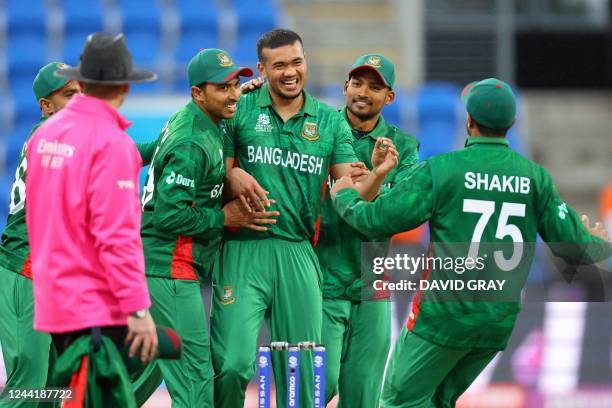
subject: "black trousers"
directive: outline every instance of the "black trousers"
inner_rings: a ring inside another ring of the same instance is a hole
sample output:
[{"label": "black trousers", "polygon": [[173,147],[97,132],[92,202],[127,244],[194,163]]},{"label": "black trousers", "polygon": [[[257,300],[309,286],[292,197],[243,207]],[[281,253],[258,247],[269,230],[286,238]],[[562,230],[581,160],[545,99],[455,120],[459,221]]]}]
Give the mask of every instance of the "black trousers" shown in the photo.
[{"label": "black trousers", "polygon": [[96,327],[70,332],[52,334],[52,341],[58,356],[62,354],[72,343],[80,337],[86,335],[91,335],[94,346],[94,351],[98,348],[101,340],[101,336],[103,335],[111,339],[119,349],[123,346],[128,332],[127,326],[106,326],[102,327]]}]

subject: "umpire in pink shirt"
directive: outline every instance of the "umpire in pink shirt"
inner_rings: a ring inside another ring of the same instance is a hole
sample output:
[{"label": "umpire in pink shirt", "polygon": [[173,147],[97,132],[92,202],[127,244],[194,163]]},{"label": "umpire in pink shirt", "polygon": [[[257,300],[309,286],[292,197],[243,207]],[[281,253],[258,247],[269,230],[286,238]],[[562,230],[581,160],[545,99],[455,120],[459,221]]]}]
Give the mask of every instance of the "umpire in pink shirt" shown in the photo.
[{"label": "umpire in pink shirt", "polygon": [[141,214],[138,189],[141,158],[134,143],[125,131],[130,124],[117,110],[122,104],[129,90],[129,83],[149,81],[156,79],[155,73],[133,68],[130,54],[122,34],[116,35],[97,33],[88,36],[78,67],[59,69],[55,75],[80,82],[85,95],[76,95],[64,109],[45,122],[33,135],[27,149],[26,218],[31,247],[34,297],[34,329],[52,334],[54,344],[60,354],[81,335],[99,331],[119,345],[124,341],[132,342],[129,351],[131,356],[138,352],[145,363],[156,354],[158,341],[154,323],[148,311],[150,301],[144,270],[143,251],[140,236]]}]

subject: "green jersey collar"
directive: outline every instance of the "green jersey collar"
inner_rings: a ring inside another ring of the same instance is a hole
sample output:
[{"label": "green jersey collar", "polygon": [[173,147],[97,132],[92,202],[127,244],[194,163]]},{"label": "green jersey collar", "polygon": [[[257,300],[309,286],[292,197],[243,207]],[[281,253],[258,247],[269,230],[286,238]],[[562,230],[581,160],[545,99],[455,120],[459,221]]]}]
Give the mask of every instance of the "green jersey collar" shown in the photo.
[{"label": "green jersey collar", "polygon": [[348,118],[347,113],[347,107],[345,106],[340,110],[343,116],[349,125],[351,129],[354,136],[355,136],[355,133],[367,133],[369,137],[375,140],[381,137],[388,137],[388,133],[387,130],[388,126],[382,114],[380,115],[377,123],[375,127],[369,132],[361,132],[353,128]]},{"label": "green jersey collar", "polygon": [[508,140],[504,137],[468,137],[465,143],[465,147],[467,147],[479,144],[480,145],[496,145],[500,146],[509,147]]},{"label": "green jersey collar", "polygon": [[198,117],[205,121],[207,125],[212,126],[210,127],[218,128],[218,127],[206,113],[202,111],[202,109],[192,100],[191,99],[186,106],[188,110],[189,110]]},{"label": "green jersey collar", "polygon": [[[317,107],[315,99],[304,89],[303,91],[304,99],[304,103],[302,107],[297,115],[303,116],[305,114],[311,116],[316,116],[317,111]],[[257,102],[259,107],[273,107],[273,105],[268,86],[269,85],[265,84],[259,89],[259,92]]]},{"label": "green jersey collar", "polygon": [[30,134],[31,135],[48,119],[49,119],[50,116],[44,115],[42,116],[41,116],[38,123],[31,129]]}]

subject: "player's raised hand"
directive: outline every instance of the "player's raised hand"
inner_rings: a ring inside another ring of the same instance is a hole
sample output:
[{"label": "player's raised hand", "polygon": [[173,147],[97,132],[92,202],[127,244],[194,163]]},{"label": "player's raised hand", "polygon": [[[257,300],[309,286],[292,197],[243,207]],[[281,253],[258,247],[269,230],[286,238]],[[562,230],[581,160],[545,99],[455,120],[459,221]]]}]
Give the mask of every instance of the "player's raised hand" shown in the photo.
[{"label": "player's raised hand", "polygon": [[350,178],[356,183],[361,181],[365,179],[368,175],[370,172],[369,170],[363,162],[355,162],[351,164]]},{"label": "player's raised hand", "polygon": [[371,157],[371,161],[373,168],[377,167],[383,163],[385,159],[388,149],[392,148],[397,152],[396,147],[391,140],[391,139],[383,137],[379,137],[376,141]]},{"label": "player's raised hand", "polygon": [[264,83],[265,81],[266,80],[262,77],[258,77],[253,79],[252,79],[242,84],[240,88],[242,94],[246,94],[260,88]]},{"label": "player's raised hand", "polygon": [[399,160],[399,154],[397,150],[394,145],[390,145],[386,147],[385,152],[384,160],[378,166],[374,167],[373,172],[377,177],[385,178],[397,165]]},{"label": "player's raised hand", "polygon": [[589,219],[587,215],[583,214],[581,218],[583,224],[590,233],[592,235],[600,238],[606,241],[610,240],[609,239],[608,233],[601,222],[596,222],[592,228]]},{"label": "player's raised hand", "polygon": [[271,205],[271,201],[268,198],[269,192],[263,189],[259,183],[248,173],[242,169],[236,167],[229,170],[226,175],[226,182],[228,190],[231,195],[230,199],[238,198],[247,212],[260,211],[264,211]]},{"label": "player's raised hand", "polygon": [[[266,225],[271,225],[276,223],[276,217],[280,216],[280,211],[247,211],[240,199],[235,199],[224,205],[223,210],[225,219],[224,222],[224,226],[246,228],[261,232],[268,231]],[[273,200],[269,200],[272,205],[276,202]]]},{"label": "player's raised hand", "polygon": [[336,197],[335,196],[339,191],[347,188],[351,188],[357,190],[355,183],[353,181],[350,176],[343,176],[343,177],[336,181],[333,186],[330,192],[332,199]]}]

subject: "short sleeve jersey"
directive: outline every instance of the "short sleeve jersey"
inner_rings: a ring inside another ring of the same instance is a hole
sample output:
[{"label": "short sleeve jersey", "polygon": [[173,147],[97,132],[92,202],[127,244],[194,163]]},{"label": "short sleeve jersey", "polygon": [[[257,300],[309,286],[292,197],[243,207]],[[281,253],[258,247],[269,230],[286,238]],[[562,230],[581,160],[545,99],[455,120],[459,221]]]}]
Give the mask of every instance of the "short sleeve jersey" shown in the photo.
[{"label": "short sleeve jersey", "polygon": [[143,243],[147,276],[152,276],[191,280],[201,280],[207,277],[222,236],[224,220],[222,209],[222,194],[225,169],[223,158],[223,139],[219,127],[192,101],[171,117],[159,136],[141,199],[143,210],[141,234]]},{"label": "short sleeve jersey", "polygon": [[[370,271],[362,270],[362,253],[361,248],[362,242],[373,242],[370,238],[346,224],[338,215],[333,206],[328,190],[325,196],[324,205],[319,238],[315,250],[319,258],[324,278],[322,289],[324,298],[337,298],[357,301],[374,296],[370,292],[368,282],[364,282],[364,277],[373,278]],[[371,132],[365,133],[352,130],[354,145],[358,160],[364,162],[368,168],[372,170],[371,157],[376,141],[380,137],[390,138],[399,150],[399,164],[386,178],[383,184],[382,190],[389,189],[399,181],[404,178],[418,161],[418,150],[419,142],[415,137],[386,122],[381,115],[379,121]],[[377,246],[381,253],[377,256],[386,256],[388,244],[388,238],[382,238]],[[328,185],[330,189],[334,185],[330,175],[328,179]],[[345,106],[341,112],[348,125]]]},{"label": "short sleeve jersey", "polygon": [[2,236],[2,244],[0,247],[0,264],[7,269],[30,278],[32,277],[29,241],[25,219],[25,206],[26,194],[25,183],[27,164],[26,152],[27,150],[27,144],[31,136],[44,122],[49,116],[43,116],[38,123],[32,129],[22,148],[18,160],[18,165],[15,174],[14,182],[11,188],[9,208],[9,212],[4,232]]},{"label": "short sleeve jersey", "polygon": [[237,232],[227,232],[226,239],[256,239],[276,237],[294,241],[308,240],[314,237],[322,206],[322,196],[331,165],[357,161],[352,143],[352,137],[350,129],[340,114],[330,107],[320,102],[304,91],[304,104],[300,111],[285,123],[275,111],[267,85],[242,97],[238,105],[238,110],[234,118],[224,123],[225,139],[225,156],[235,158],[235,164],[253,176],[277,203],[272,207],[280,212],[277,223],[264,233],[254,232],[243,229]]}]

